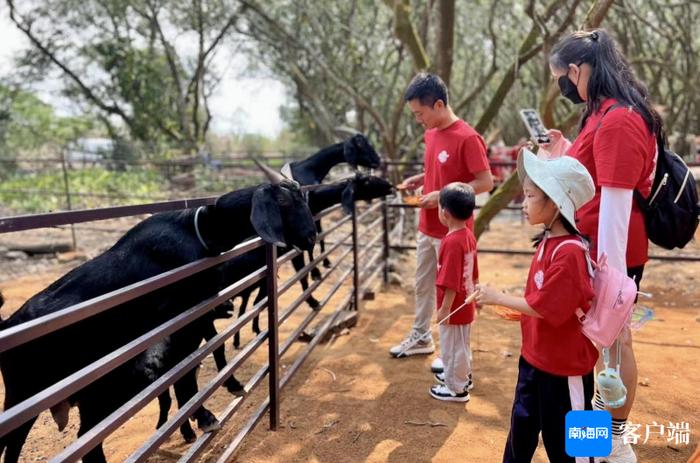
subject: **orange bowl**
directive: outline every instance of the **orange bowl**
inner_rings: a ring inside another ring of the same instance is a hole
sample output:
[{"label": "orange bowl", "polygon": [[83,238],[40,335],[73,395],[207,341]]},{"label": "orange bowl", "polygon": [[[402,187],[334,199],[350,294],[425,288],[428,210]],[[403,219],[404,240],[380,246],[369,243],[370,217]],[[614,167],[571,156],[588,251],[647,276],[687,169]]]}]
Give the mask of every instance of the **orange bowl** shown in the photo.
[{"label": "orange bowl", "polygon": [[421,198],[420,196],[412,195],[407,195],[402,198],[404,204],[416,206],[420,204],[420,200]]}]

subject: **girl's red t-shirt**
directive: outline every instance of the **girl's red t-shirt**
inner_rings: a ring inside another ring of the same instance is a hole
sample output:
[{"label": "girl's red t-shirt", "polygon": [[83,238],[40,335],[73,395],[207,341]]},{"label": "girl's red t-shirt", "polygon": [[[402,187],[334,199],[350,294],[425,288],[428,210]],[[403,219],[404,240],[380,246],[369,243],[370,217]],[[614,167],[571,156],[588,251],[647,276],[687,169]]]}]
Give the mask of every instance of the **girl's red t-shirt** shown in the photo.
[{"label": "girl's red t-shirt", "polygon": [[[552,254],[559,244],[574,237],[570,235],[550,238],[540,244],[531,265],[525,291],[525,298],[529,306],[544,318],[522,315],[521,320],[522,344],[521,355],[532,365],[541,370],[554,375],[565,376],[578,376],[590,373],[593,369],[598,357],[598,351],[591,341],[582,333],[581,326],[575,311],[580,308],[587,313],[594,294],[583,249],[573,244],[565,245],[560,248],[552,260]],[[542,258],[538,259],[543,244],[545,246]]]},{"label": "girl's red t-shirt", "polygon": [[[478,279],[478,272],[476,255],[477,253],[476,240],[471,230],[465,228],[448,234],[441,240],[440,247],[436,280],[437,298],[437,308],[439,309],[444,299],[445,289],[453,289],[456,293],[450,312],[459,308],[474,290],[474,284]],[[475,303],[471,302],[460,309],[450,317],[447,323],[454,325],[470,324],[474,321]]]},{"label": "girl's red t-shirt", "polygon": [[[486,154],[486,146],[481,136],[461,118],[443,130],[432,129],[426,130],[424,137],[425,143],[424,176],[423,194],[441,190],[446,185],[453,182],[469,182],[475,179],[475,173],[491,170]],[[447,228],[440,223],[437,208],[420,210],[419,231],[433,238],[441,239],[447,234]],[[473,217],[467,221],[468,228],[473,228]]]},{"label": "girl's red t-shirt", "polygon": [[[577,225],[580,231],[591,240],[591,255],[596,257],[601,191],[602,186],[638,190],[645,198],[650,195],[655,170],[656,156],[656,139],[639,113],[632,109],[621,107],[613,109],[601,119],[606,110],[617,101],[613,99],[606,99],[602,103],[598,112],[589,116],[583,128],[567,153],[581,162],[590,173],[596,186],[596,193],[593,199],[577,211]],[[627,268],[644,265],[648,259],[648,241],[643,214],[634,200],[630,219],[627,250]]]}]

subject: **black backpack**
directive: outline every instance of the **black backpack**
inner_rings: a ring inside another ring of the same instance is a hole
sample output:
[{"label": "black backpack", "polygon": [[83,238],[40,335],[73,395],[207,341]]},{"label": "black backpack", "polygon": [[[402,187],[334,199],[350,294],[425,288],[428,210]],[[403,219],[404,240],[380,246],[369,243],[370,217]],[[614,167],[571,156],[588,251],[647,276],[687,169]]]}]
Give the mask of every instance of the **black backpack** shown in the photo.
[{"label": "black backpack", "polygon": [[644,215],[647,233],[650,240],[657,245],[667,249],[682,248],[693,238],[699,222],[700,209],[695,178],[688,167],[680,156],[669,149],[664,142],[664,138],[659,135],[657,139],[658,153],[656,171],[651,193],[648,199],[643,198],[641,194],[635,190],[635,194],[638,204]]},{"label": "black backpack", "polygon": [[[668,148],[662,135],[658,133],[657,138],[658,152],[655,175],[650,196],[646,199],[636,189],[634,193],[637,203],[643,213],[648,237],[654,244],[667,249],[682,248],[693,238],[699,222],[700,208],[698,204],[698,194],[695,179],[690,170],[681,157]],[[611,110],[622,105],[615,104],[606,110],[604,116]]]}]

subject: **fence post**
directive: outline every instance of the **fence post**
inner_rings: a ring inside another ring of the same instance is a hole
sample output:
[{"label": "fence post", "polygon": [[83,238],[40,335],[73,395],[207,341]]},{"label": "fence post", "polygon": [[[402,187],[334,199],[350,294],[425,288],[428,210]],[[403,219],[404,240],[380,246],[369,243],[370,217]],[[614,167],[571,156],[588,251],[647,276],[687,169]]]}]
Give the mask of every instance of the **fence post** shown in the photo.
[{"label": "fence post", "polygon": [[386,197],[382,198],[383,233],[383,279],[385,286],[389,281],[389,257],[390,249],[389,230],[388,207]]},{"label": "fence post", "polygon": [[355,203],[353,201],[352,212],[352,235],[353,257],[353,302],[355,311],[359,311],[361,298],[360,295],[360,266],[358,260],[358,234],[357,211]]},{"label": "fence post", "polygon": [[273,244],[266,244],[266,259],[267,269],[266,273],[267,285],[268,338],[269,352],[269,385],[270,407],[270,429],[276,431],[279,424],[279,353],[278,330],[278,309],[277,286],[277,247]]},{"label": "fence post", "polygon": [[[72,204],[70,192],[69,181],[65,157],[65,147],[61,147],[60,151],[61,165],[62,169],[64,185],[64,189],[66,198],[66,202],[67,210],[72,210]],[[73,251],[77,251],[77,241],[75,229],[73,224],[70,225],[72,238]]]}]

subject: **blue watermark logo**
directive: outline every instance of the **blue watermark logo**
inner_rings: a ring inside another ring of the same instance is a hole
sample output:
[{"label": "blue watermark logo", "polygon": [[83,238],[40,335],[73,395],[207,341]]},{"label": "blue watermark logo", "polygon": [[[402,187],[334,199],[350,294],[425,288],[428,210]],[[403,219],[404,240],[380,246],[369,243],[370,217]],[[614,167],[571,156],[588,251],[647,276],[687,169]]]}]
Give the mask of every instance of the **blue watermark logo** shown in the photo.
[{"label": "blue watermark logo", "polygon": [[612,419],[611,414],[607,411],[596,410],[592,411],[581,411],[575,410],[567,413],[565,420],[565,450],[568,455],[574,457],[598,457],[607,456],[611,453],[612,447]]}]

